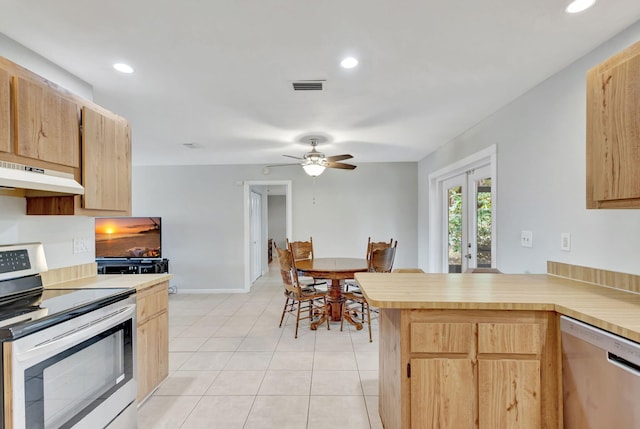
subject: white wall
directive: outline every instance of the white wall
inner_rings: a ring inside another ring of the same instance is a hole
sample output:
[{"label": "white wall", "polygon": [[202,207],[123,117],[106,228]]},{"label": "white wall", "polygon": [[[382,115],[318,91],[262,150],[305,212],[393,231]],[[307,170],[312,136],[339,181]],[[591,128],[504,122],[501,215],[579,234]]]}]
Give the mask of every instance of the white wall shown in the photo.
[{"label": "white wall", "polygon": [[56,65],[42,56],[0,33],[0,55],[55,83],[61,87],[88,100],[93,100],[93,87],[88,83]]},{"label": "white wall", "polygon": [[95,249],[90,245],[89,252],[73,254],[73,238],[87,239],[90,243],[94,243],[94,221],[92,217],[74,216],[26,216],[26,202],[25,198],[9,197],[0,197],[0,245],[31,242],[42,242],[49,269],[95,262]]},{"label": "white wall", "polygon": [[243,181],[293,180],[293,239],[305,239],[312,235],[317,256],[365,257],[367,236],[380,240],[395,237],[399,242],[395,267],[409,267],[417,265],[417,239],[416,234],[417,216],[417,163],[377,163],[360,165],[355,171],[329,170],[314,180],[297,167],[273,168],[268,176],[262,175],[262,165],[204,166],[139,166],[133,168],[133,214],[141,216],[159,215],[163,218],[163,253],[170,261],[170,270],[174,276],[174,285],[180,289],[240,290],[244,288],[244,218]]},{"label": "white wall", "polygon": [[282,195],[268,195],[268,237],[273,239],[276,243],[278,247],[285,248],[286,230],[286,196]]},{"label": "white wall", "polygon": [[[625,31],[503,108],[423,160],[419,164],[419,259],[421,267],[426,268],[428,259],[428,206],[429,192],[427,177],[430,173],[492,144],[497,144],[498,173],[497,218],[497,267],[506,273],[546,273],[546,261],[551,260],[637,274],[640,274],[640,210],[585,210],[586,70],[640,39],[640,22]],[[533,248],[520,247],[520,230],[531,230],[533,234]],[[572,250],[568,252],[560,250],[560,235],[563,231],[571,233]]]}]

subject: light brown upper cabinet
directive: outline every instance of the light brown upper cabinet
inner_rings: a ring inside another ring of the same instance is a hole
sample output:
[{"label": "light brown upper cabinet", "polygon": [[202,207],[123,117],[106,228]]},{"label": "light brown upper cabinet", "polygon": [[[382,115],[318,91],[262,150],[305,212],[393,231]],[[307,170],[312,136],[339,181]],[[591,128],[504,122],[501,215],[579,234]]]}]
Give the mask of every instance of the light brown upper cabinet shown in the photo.
[{"label": "light brown upper cabinet", "polygon": [[80,167],[79,123],[78,108],[75,102],[61,96],[60,93],[42,84],[19,77],[14,76],[13,84],[15,99],[15,129],[16,155],[71,167]]},{"label": "light brown upper cabinet", "polygon": [[82,181],[85,191],[82,207],[88,210],[100,210],[121,211],[129,214],[131,206],[131,153],[130,130],[128,122],[119,116],[100,111],[84,106],[82,110]]},{"label": "light brown upper cabinet", "polygon": [[72,175],[85,189],[85,195],[58,194],[31,190],[16,190],[11,196],[26,197],[27,202],[26,213],[30,215],[49,215],[126,216],[131,214],[131,133],[128,121],[96,104],[73,93],[3,57],[0,57],[0,161],[22,164]]},{"label": "light brown upper cabinet", "polygon": [[586,208],[640,208],[640,41],[588,71],[587,80],[586,187]]},{"label": "light brown upper cabinet", "polygon": [[0,69],[0,152],[11,152],[11,147],[10,118],[10,77],[7,71]]}]

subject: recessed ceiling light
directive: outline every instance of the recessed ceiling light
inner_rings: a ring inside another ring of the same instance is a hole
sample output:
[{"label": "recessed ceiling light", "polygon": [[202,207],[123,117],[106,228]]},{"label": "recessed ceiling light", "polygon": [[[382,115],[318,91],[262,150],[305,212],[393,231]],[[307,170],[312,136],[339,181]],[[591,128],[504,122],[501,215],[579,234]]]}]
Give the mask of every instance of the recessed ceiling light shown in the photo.
[{"label": "recessed ceiling light", "polygon": [[596,0],[572,0],[568,5],[565,10],[568,13],[572,14],[581,12],[589,8],[594,5]]},{"label": "recessed ceiling light", "polygon": [[114,69],[120,72],[129,74],[134,72],[134,69],[130,66],[126,64],[122,63],[117,63],[113,65]]},{"label": "recessed ceiling light", "polygon": [[342,60],[340,64],[342,68],[350,69],[356,67],[358,64],[358,60],[355,58],[351,57],[347,57]]}]

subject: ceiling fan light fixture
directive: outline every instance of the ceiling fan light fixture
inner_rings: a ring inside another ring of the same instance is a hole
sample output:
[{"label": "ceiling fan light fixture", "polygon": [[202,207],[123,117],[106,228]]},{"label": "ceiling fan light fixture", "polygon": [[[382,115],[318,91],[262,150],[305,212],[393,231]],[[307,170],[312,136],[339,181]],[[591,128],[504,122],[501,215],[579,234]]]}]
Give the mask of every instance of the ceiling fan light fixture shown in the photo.
[{"label": "ceiling fan light fixture", "polygon": [[303,169],[304,169],[305,173],[312,177],[316,177],[322,174],[324,171],[326,167],[324,165],[316,163],[308,163],[302,165]]},{"label": "ceiling fan light fixture", "polygon": [[571,14],[579,13],[589,8],[595,4],[596,0],[571,0],[564,11]]}]

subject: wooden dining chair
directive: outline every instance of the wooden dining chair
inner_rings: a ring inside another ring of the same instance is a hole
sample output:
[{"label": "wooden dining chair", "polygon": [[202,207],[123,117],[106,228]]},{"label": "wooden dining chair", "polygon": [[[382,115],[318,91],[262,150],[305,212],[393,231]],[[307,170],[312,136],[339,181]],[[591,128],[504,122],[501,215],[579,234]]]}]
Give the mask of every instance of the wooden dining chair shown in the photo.
[{"label": "wooden dining chair", "polygon": [[[327,292],[318,291],[312,288],[302,287],[299,283],[294,261],[291,252],[287,249],[283,249],[277,248],[277,250],[284,290],[286,299],[281,318],[279,327],[282,327],[285,315],[288,313],[296,315],[296,319],[295,338],[298,338],[299,320],[308,319],[312,322],[311,329],[316,329],[317,324],[321,323],[322,319],[326,320],[327,329],[330,330],[327,300]],[[317,322],[312,321],[316,317],[321,317]],[[306,316],[300,316],[303,312],[307,312]]]},{"label": "wooden dining chair", "polygon": [[[374,250],[387,248],[392,247],[394,241],[392,237],[388,242],[382,241],[376,242],[372,242],[370,237],[368,237],[366,252],[366,260],[369,265],[371,254]],[[359,289],[355,281],[351,279],[346,281],[345,282],[345,291],[347,291],[351,288],[355,290]],[[397,246],[397,240],[396,243]]]},{"label": "wooden dining chair", "polygon": [[[341,305],[341,310],[342,316],[340,330],[342,331],[345,318],[356,319],[368,325],[370,343],[372,342],[371,313],[378,313],[371,309],[366,299],[359,289],[352,291],[346,291],[342,294],[344,299]],[[388,273],[392,272],[393,265],[395,257],[397,241],[394,246],[380,249],[376,249],[371,252],[368,272]]]},{"label": "wooden dining chair", "polygon": [[287,244],[292,253],[294,261],[303,260],[310,260],[314,259],[313,246],[313,241],[311,236],[309,241],[297,241],[287,242]]},{"label": "wooden dining chair", "polygon": [[[393,247],[394,243],[394,241],[392,237],[389,242],[382,241],[378,242],[373,242],[371,241],[371,237],[369,237],[367,247],[366,259],[369,261],[372,253],[374,250],[387,248],[389,247]],[[396,240],[396,244],[397,246],[397,242]]]},{"label": "wooden dining chair", "polygon": [[368,261],[368,272],[376,272],[387,273],[392,272],[396,252],[397,244],[397,240],[394,245],[389,247],[378,249],[373,250]]},{"label": "wooden dining chair", "polygon": [[[302,260],[313,260],[314,258],[313,241],[311,236],[309,241],[297,241],[289,242],[287,238],[286,244],[292,255],[294,262]],[[327,282],[320,279],[310,278],[312,277],[303,276],[301,272],[298,272],[302,284],[315,287],[326,287]]]}]

